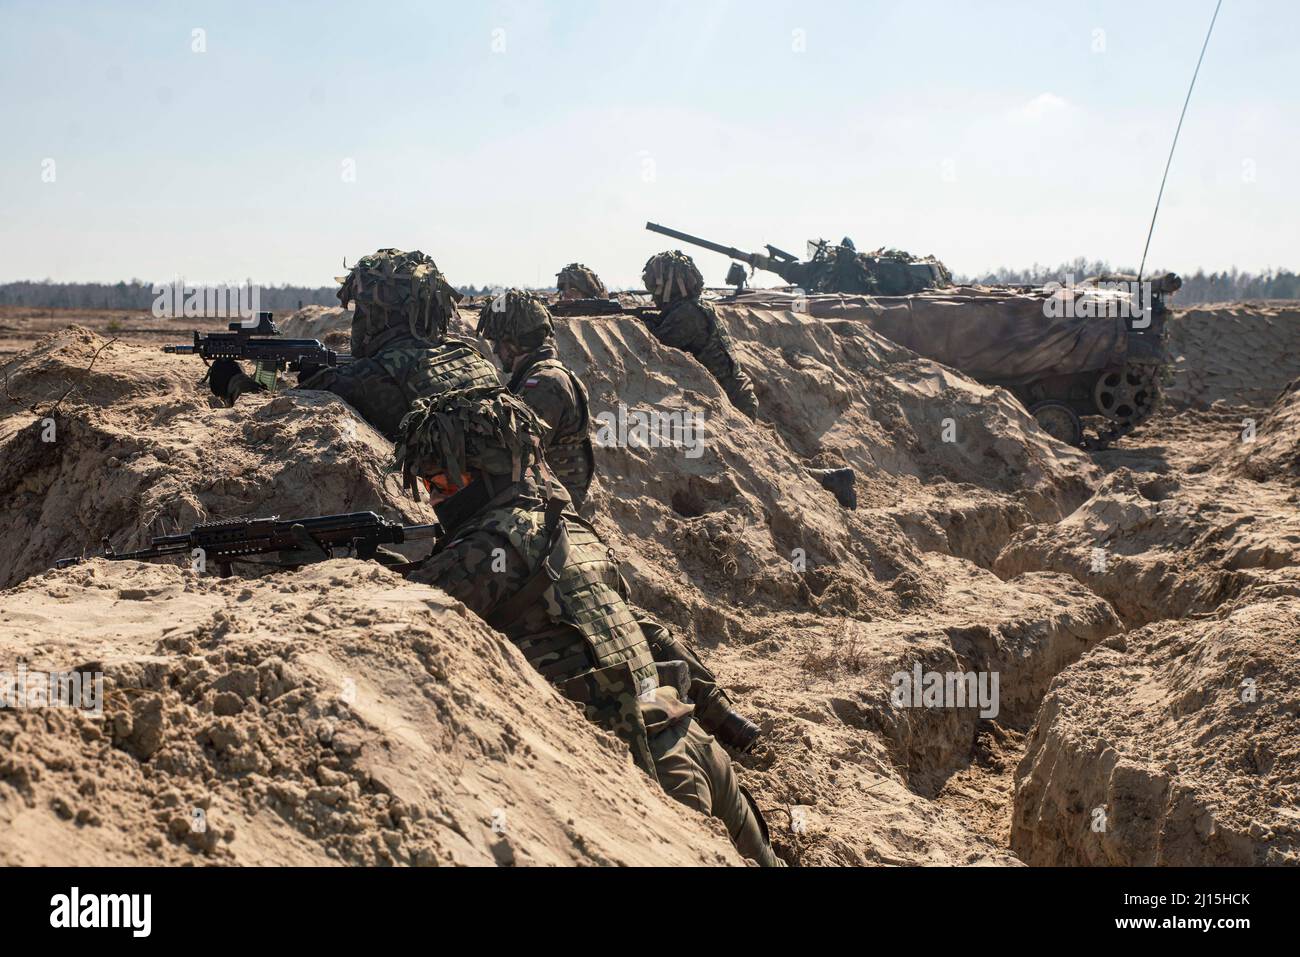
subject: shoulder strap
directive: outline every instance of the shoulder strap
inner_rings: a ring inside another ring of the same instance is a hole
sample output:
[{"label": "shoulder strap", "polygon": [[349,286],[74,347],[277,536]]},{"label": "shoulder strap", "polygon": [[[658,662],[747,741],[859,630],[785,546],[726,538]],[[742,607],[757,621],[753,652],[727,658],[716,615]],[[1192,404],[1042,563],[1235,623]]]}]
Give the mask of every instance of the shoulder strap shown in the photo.
[{"label": "shoulder strap", "polygon": [[568,559],[568,540],[561,514],[569,503],[562,499],[550,499],[546,506],[544,533],[546,537],[546,547],[537,567],[517,592],[497,605],[485,618],[489,625],[499,631],[503,631],[519,619],[528,609],[534,605],[546,590],[558,580]]}]

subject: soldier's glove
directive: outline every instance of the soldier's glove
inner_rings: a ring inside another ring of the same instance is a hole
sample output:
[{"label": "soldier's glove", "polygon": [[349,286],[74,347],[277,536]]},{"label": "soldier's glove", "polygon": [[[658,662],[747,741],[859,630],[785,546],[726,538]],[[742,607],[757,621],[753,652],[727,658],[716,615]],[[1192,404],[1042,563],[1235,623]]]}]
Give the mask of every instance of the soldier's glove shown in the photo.
[{"label": "soldier's glove", "polygon": [[303,383],[325,367],[320,365],[304,362],[299,365],[298,374],[298,383],[301,388]]},{"label": "soldier's glove", "polygon": [[251,378],[244,374],[237,362],[230,359],[218,359],[209,366],[208,381],[211,392],[232,407],[240,395],[253,391],[260,391],[264,388]]},{"label": "soldier's glove", "polygon": [[315,541],[306,530],[304,526],[296,524],[291,526],[290,531],[298,547],[294,549],[284,549],[276,553],[276,563],[292,567],[296,567],[329,560],[333,555]]}]

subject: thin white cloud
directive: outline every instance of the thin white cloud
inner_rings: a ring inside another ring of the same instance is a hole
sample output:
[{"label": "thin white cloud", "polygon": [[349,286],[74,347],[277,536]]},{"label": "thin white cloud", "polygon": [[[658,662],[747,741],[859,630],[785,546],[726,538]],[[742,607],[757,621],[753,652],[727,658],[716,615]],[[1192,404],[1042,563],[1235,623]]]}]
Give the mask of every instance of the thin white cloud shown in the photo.
[{"label": "thin white cloud", "polygon": [[1065,99],[1050,92],[1042,92],[1031,100],[1010,112],[1009,118],[1015,121],[1024,122],[1036,122],[1050,116],[1064,111],[1069,105]]}]

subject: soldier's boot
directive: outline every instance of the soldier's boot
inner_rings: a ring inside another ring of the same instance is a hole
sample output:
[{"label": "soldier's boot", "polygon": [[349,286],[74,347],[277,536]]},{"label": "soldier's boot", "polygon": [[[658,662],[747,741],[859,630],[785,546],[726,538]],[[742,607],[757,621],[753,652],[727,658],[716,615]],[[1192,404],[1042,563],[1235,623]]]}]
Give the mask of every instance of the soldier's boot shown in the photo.
[{"label": "soldier's boot", "polygon": [[816,478],[823,487],[833,493],[841,507],[851,510],[856,509],[857,501],[855,486],[855,471],[851,468],[840,468],[838,469],[808,469],[809,474]]},{"label": "soldier's boot", "polygon": [[638,611],[637,618],[655,661],[661,663],[680,661],[687,665],[689,677],[689,696],[696,709],[696,719],[705,730],[726,745],[742,752],[749,751],[761,734],[759,727],[735,711],[729,696],[716,682],[716,676],[706,667],[693,650],[659,622]]},{"label": "soldier's boot", "polygon": [[690,697],[696,708],[695,716],[702,728],[724,744],[742,753],[751,749],[761,734],[761,729],[736,711],[727,694],[714,683],[696,678],[690,682]]},{"label": "soldier's boot", "polygon": [[773,852],[766,824],[751,795],[740,785],[729,757],[719,744],[692,719],[661,731],[650,739],[650,748],[660,784],[671,797],[703,813],[720,819],[726,828],[733,844],[741,855],[764,867],[782,867],[786,864]]},{"label": "soldier's boot", "polygon": [[735,408],[753,421],[757,419],[758,405],[752,383],[744,372],[738,372],[735,376],[721,381],[724,391]]}]

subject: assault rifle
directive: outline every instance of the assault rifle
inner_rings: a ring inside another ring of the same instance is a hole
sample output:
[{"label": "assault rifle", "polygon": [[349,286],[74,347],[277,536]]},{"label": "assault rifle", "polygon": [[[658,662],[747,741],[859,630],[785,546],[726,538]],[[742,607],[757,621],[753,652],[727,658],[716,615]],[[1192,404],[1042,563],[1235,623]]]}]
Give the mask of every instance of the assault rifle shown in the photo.
[{"label": "assault rifle", "polygon": [[248,360],[256,363],[255,380],[269,389],[274,389],[276,373],[286,370],[300,373],[305,368],[335,366],[352,362],[352,357],[327,348],[317,339],[282,339],[270,312],[259,312],[256,325],[246,326],[241,322],[231,322],[227,333],[201,334],[195,330],[193,345],[168,345],[162,347],[163,352],[180,355],[199,355],[206,363],[215,360]]},{"label": "assault rifle", "polygon": [[634,315],[642,319],[659,315],[660,310],[652,306],[624,306],[618,299],[580,298],[578,299],[558,300],[548,307],[552,315],[564,317],[575,316]]},{"label": "assault rifle", "polygon": [[[211,560],[217,563],[220,575],[229,575],[231,562],[251,556],[281,552],[300,553],[303,559],[289,564],[304,564],[334,557],[335,549],[345,549],[348,555],[363,559],[373,559],[379,546],[434,538],[442,531],[439,524],[403,525],[368,511],[282,520],[277,517],[215,521],[197,524],[188,532],[154,537],[149,547],[131,552],[116,552],[107,537],[103,541],[103,558],[110,560],[148,560],[175,555],[185,555],[205,562]],[[55,568],[65,568],[84,561],[81,557],[58,559]]]}]

